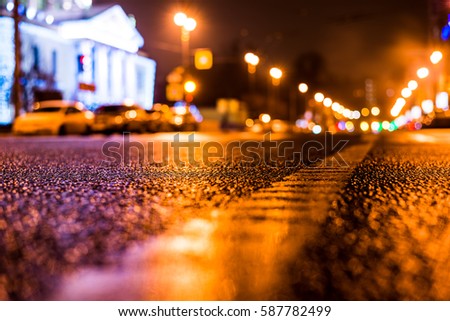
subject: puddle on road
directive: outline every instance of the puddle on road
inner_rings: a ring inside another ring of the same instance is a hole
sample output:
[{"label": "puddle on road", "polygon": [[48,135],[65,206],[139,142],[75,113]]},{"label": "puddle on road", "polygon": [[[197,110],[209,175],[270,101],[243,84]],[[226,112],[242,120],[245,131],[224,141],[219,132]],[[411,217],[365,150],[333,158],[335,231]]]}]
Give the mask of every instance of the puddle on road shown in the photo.
[{"label": "puddle on road", "polygon": [[210,214],[210,219],[193,219],[180,228],[169,231],[160,236],[152,238],[149,242],[129,250],[121,266],[108,269],[95,269],[85,270],[65,278],[60,289],[53,298],[57,300],[278,300],[289,299],[291,289],[289,271],[283,270],[287,268],[289,261],[293,260],[292,253],[299,253],[299,248],[315,232],[312,224],[293,224],[285,220],[277,220],[265,219],[255,220],[240,218],[231,219],[230,213],[213,210]]}]

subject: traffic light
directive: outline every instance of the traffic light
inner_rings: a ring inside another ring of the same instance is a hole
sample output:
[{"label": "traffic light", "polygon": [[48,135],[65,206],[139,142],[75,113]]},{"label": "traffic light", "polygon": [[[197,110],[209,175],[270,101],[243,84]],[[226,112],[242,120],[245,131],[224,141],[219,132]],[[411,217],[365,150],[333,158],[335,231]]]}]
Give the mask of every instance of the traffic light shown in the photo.
[{"label": "traffic light", "polygon": [[213,64],[213,57],[212,53],[210,49],[197,49],[195,53],[195,65],[196,69],[200,70],[204,70],[211,69]]}]

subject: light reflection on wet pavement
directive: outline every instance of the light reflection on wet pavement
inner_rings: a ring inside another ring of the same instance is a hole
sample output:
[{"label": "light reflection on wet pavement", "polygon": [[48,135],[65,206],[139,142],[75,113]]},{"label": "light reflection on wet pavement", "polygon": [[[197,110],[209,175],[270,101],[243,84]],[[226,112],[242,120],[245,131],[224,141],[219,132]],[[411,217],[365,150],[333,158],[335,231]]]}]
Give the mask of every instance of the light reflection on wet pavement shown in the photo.
[{"label": "light reflection on wet pavement", "polygon": [[171,230],[155,238],[140,248],[129,251],[124,264],[120,269],[108,270],[88,270],[68,278],[56,298],[66,300],[130,299],[135,300],[292,300],[298,297],[297,287],[304,281],[295,277],[294,269],[304,264],[302,255],[294,255],[304,250],[305,245],[321,237],[318,233],[327,216],[327,209],[343,187],[354,167],[365,156],[371,144],[352,146],[342,156],[353,161],[348,168],[319,167],[303,169],[287,178],[253,194],[251,198],[235,202],[225,210],[211,210],[204,213],[201,218],[190,220],[180,228]]},{"label": "light reflection on wet pavement", "polygon": [[58,141],[54,150],[39,144],[3,142],[7,161],[2,163],[3,177],[0,205],[0,233],[2,244],[0,262],[0,299],[100,300],[417,300],[450,300],[449,252],[450,242],[449,214],[450,196],[450,130],[418,132],[401,132],[379,138],[365,159],[371,143],[355,144],[346,149],[344,159],[352,161],[349,168],[302,168],[294,171],[278,168],[228,166],[223,164],[206,168],[155,168],[150,166],[121,168],[101,168],[96,165],[99,140],[82,154]]}]

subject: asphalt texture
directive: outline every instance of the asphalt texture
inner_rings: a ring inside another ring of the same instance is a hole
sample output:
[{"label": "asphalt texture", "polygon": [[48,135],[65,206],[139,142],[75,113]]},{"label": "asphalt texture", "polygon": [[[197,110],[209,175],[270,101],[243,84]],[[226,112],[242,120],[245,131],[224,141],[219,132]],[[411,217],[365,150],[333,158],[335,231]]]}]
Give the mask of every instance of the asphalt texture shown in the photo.
[{"label": "asphalt texture", "polygon": [[450,300],[450,294],[450,220],[450,131],[426,130],[421,132],[405,133],[382,137],[368,156],[356,169],[339,199],[332,203],[328,218],[320,229],[320,238],[305,248],[306,263],[300,273],[304,283],[302,287],[309,290],[301,294],[300,298],[341,300]]},{"label": "asphalt texture", "polygon": [[[351,138],[345,158],[349,166],[321,167],[319,163],[288,166],[275,158],[275,165],[243,163],[241,157],[233,157],[209,166],[163,166],[142,162],[132,162],[126,166],[104,165],[100,151],[106,139],[97,137],[75,138],[0,138],[1,179],[0,188],[0,300],[64,299],[113,299],[324,300],[358,300],[449,299],[448,264],[449,231],[448,226],[450,157],[449,130],[413,132],[397,133],[368,139]],[[204,142],[214,139],[222,143],[235,139],[248,140],[248,137],[232,135],[213,137],[205,135],[199,138]],[[165,136],[141,136],[140,140],[165,140]],[[300,144],[311,137],[295,138]]]},{"label": "asphalt texture", "polygon": [[[123,252],[133,244],[162,233],[170,226],[178,225],[197,215],[199,209],[222,208],[232,201],[249,196],[254,191],[267,186],[296,170],[294,166],[279,166],[276,155],[272,155],[276,164],[262,162],[258,165],[241,162],[242,155],[232,154],[212,164],[195,166],[161,165],[131,155],[131,161],[124,165],[101,162],[109,159],[101,152],[106,141],[122,141],[118,135],[110,138],[98,137],[3,137],[0,141],[1,176],[0,185],[0,299],[23,300],[47,299],[59,284],[59,277],[75,272],[80,267],[117,265]],[[226,135],[198,135],[201,142],[216,141],[224,145],[230,141],[263,140],[260,136],[232,134]],[[137,136],[132,138],[141,142],[174,140],[173,134]],[[150,150],[154,155],[161,156],[161,144],[146,148],[146,156]],[[300,144],[310,138],[301,136],[296,142]],[[321,141],[323,137],[314,139]]]}]

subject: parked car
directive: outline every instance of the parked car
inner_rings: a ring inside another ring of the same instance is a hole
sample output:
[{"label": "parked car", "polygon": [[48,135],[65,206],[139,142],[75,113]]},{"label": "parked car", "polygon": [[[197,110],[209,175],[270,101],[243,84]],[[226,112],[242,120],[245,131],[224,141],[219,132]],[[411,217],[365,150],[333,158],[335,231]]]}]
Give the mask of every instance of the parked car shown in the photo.
[{"label": "parked car", "polygon": [[152,133],[156,132],[165,131],[171,131],[172,128],[168,118],[167,114],[168,113],[161,110],[152,109],[150,110],[146,110],[147,116],[147,125],[146,127],[148,132],[152,132]]},{"label": "parked car", "polygon": [[102,132],[108,134],[115,132],[138,132],[142,133],[147,131],[147,125],[148,117],[144,108],[136,104],[118,104],[114,105],[103,105],[99,107],[94,111],[95,119],[93,126],[93,130],[96,132]]},{"label": "parked car", "polygon": [[60,100],[53,100],[34,103],[32,112],[27,113],[18,117],[14,122],[12,132],[17,135],[28,134],[47,134],[51,135],[80,134],[90,134],[92,127],[94,118],[94,114],[86,109],[83,103]]}]

